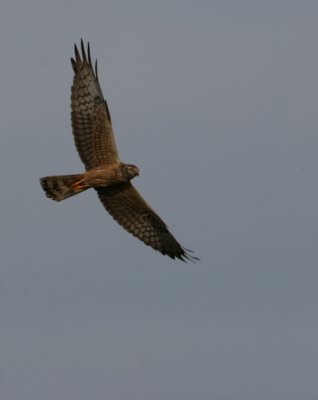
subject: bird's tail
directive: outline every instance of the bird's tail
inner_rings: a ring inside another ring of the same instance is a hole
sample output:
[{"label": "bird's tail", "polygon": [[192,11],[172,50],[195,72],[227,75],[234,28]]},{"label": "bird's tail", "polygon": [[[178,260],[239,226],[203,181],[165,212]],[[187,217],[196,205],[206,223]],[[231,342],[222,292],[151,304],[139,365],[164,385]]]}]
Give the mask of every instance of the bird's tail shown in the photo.
[{"label": "bird's tail", "polygon": [[81,174],[74,174],[72,175],[50,176],[41,178],[40,183],[48,198],[50,198],[56,201],[61,201],[67,198],[75,195],[89,188],[80,184],[81,179],[83,175]]}]

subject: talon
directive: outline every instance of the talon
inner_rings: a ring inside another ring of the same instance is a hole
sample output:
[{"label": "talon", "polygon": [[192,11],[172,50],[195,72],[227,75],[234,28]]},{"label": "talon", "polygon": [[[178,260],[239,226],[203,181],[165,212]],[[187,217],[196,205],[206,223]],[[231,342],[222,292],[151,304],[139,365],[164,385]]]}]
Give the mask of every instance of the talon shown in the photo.
[{"label": "talon", "polygon": [[82,181],[80,181],[73,183],[71,186],[71,188],[75,191],[79,191],[85,188],[87,186],[84,184],[80,182]]}]

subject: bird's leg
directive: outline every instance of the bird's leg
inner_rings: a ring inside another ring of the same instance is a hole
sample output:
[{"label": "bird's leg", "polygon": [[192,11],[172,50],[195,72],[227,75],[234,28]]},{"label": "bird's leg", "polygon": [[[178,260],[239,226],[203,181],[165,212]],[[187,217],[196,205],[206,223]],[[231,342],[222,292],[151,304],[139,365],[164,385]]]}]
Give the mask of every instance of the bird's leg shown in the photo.
[{"label": "bird's leg", "polygon": [[85,174],[81,175],[82,180],[81,178],[79,181],[74,182],[71,186],[71,188],[75,191],[80,191],[88,187],[88,186],[85,182],[85,177],[82,176]]}]

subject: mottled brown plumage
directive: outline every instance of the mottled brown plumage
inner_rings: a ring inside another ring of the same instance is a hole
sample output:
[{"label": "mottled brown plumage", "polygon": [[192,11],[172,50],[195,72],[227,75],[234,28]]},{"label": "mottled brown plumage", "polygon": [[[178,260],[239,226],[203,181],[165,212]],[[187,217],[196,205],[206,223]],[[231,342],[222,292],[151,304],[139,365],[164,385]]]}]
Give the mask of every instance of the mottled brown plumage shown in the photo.
[{"label": "mottled brown plumage", "polygon": [[79,193],[89,188],[95,188],[102,203],[106,209],[121,226],[146,244],[165,255],[183,260],[199,260],[190,254],[191,250],[183,248],[172,235],[163,221],[146,202],[129,181],[139,174],[139,170],[136,166],[122,163],[119,158],[113,133],[110,113],[99,84],[97,69],[97,61],[93,69],[90,53],[90,47],[88,43],[87,53],[81,40],[81,57],[75,44],[75,58],[70,60],[75,74],[71,91],[72,125],[75,144],[81,159],[86,169],[85,173],[69,175],[44,177],[39,180],[42,187],[48,197],[56,201],[60,201]]}]

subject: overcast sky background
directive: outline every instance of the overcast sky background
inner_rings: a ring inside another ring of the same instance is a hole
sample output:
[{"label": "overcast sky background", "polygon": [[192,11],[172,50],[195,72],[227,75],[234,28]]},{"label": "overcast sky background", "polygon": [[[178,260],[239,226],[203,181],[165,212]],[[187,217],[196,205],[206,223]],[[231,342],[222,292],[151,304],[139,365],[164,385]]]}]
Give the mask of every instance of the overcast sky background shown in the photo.
[{"label": "overcast sky background", "polygon": [[[0,398],[6,400],[162,400],[269,400],[313,400],[318,398],[318,178],[318,1],[186,1],[95,1],[16,1],[2,0],[0,8],[0,154],[1,206],[0,251]],[[70,121],[71,55],[81,37],[91,42],[92,58],[98,58],[101,86],[109,104],[121,160],[138,165],[142,174],[133,183],[164,219],[180,242],[202,259],[196,264],[173,261],[145,246],[120,228],[102,208],[93,190],[58,204],[46,198],[38,182],[39,176],[80,172],[83,168],[73,144]]]}]

